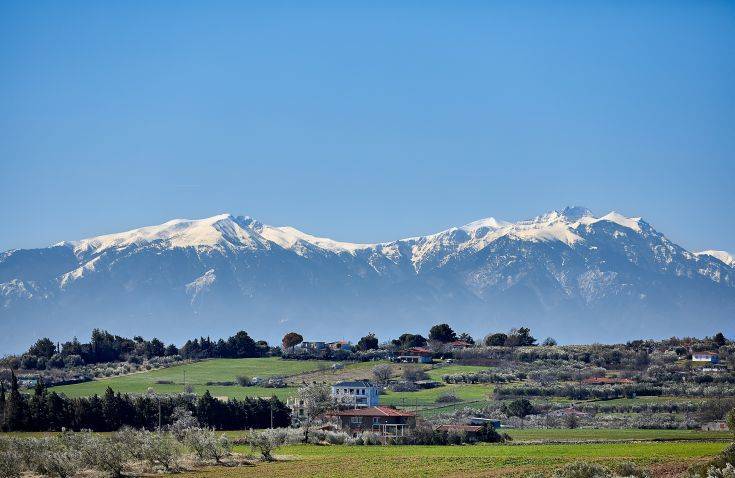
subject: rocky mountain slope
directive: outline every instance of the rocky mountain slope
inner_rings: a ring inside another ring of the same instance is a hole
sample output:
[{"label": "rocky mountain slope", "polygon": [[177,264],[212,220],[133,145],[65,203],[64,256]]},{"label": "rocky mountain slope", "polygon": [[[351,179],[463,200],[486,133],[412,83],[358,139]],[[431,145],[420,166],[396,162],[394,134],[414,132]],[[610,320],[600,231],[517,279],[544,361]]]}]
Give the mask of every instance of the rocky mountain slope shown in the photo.
[{"label": "rocky mountain slope", "polygon": [[248,217],[225,214],[199,220],[173,220],[163,224],[36,249],[8,251],[0,254],[0,351],[17,350],[39,335],[87,337],[92,327],[105,327],[118,333],[156,335],[175,341],[199,334],[217,337],[242,328],[273,341],[292,328],[311,338],[355,338],[371,330],[385,337],[407,331],[423,331],[439,320],[477,335],[518,325],[530,325],[538,335],[551,335],[563,341],[610,341],[643,336],[702,335],[721,330],[735,332],[735,260],[723,251],[690,252],[675,244],[642,219],[613,213],[598,217],[579,207],[548,213],[528,221],[508,222],[489,218],[427,236],[409,238],[381,244],[354,244],[316,237],[290,227],[268,226]]}]

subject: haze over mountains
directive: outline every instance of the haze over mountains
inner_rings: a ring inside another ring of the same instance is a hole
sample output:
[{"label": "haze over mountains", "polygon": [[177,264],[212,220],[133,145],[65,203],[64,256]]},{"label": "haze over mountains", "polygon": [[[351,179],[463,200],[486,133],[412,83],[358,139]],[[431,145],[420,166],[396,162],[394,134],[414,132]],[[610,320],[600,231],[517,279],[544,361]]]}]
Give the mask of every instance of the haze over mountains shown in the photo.
[{"label": "haze over mountains", "polygon": [[449,322],[457,330],[478,335],[522,325],[530,326],[537,337],[552,336],[563,342],[618,341],[632,338],[711,334],[720,330],[732,334],[735,330],[735,259],[724,251],[691,252],[673,243],[644,220],[611,213],[597,217],[585,208],[576,207],[548,213],[527,221],[509,222],[488,218],[434,234],[378,244],[353,244],[309,235],[294,228],[267,226],[252,218],[225,214],[199,220],[174,220],[158,225],[35,249],[21,249],[0,253],[0,352],[19,351],[36,337],[87,337],[93,327],[107,328],[118,334],[156,336],[175,342],[197,335],[224,336],[242,328],[255,337],[277,342],[285,331],[298,330],[307,338],[354,339],[372,330],[383,340],[407,331],[424,333],[434,322]]}]

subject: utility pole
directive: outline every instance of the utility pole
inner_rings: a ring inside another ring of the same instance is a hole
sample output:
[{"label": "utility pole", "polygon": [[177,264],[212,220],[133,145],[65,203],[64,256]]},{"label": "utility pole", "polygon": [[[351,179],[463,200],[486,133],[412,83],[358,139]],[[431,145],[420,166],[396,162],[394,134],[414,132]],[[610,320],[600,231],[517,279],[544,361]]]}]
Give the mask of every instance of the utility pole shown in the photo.
[{"label": "utility pole", "polygon": [[270,408],[270,428],[273,429],[273,404],[271,399]]}]

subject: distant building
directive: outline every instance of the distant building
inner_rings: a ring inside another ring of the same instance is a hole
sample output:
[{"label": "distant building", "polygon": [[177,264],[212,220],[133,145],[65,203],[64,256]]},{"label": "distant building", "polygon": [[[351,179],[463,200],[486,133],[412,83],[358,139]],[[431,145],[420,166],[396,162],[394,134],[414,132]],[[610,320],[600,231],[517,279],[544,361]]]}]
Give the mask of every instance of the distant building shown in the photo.
[{"label": "distant building", "polygon": [[705,431],[727,431],[728,427],[725,421],[713,421],[702,425],[701,429]]},{"label": "distant building", "polygon": [[323,350],[327,348],[327,343],[323,341],[304,341],[298,346],[302,349],[311,350]]},{"label": "distant building", "polygon": [[365,431],[377,433],[386,438],[396,437],[397,438],[406,436],[416,425],[416,417],[414,413],[396,409],[391,407],[383,406],[373,407],[333,412],[332,416],[336,417],[340,422],[342,429],[354,436]]},{"label": "distant building", "polygon": [[457,341],[453,341],[448,344],[451,348],[456,350],[458,349],[462,349],[472,347],[472,344],[466,341],[460,340],[455,340]]},{"label": "distant building", "polygon": [[496,430],[501,428],[501,424],[500,420],[481,417],[472,417],[467,420],[470,425],[481,426],[487,423],[493,426]]},{"label": "distant building", "polygon": [[397,358],[398,362],[411,363],[425,363],[429,364],[433,362],[433,353],[429,350],[425,348],[421,347],[415,347],[404,350]]},{"label": "distant building", "polygon": [[332,342],[328,343],[327,345],[330,349],[335,351],[340,350],[344,350],[348,351],[352,349],[351,343],[349,341],[341,340],[340,341]]},{"label": "distant building", "polygon": [[379,392],[377,387],[368,381],[342,381],[331,386],[332,396],[336,398],[342,404],[349,406],[353,406],[357,408],[366,407],[374,407],[379,405]]},{"label": "distant building", "polygon": [[700,362],[719,363],[719,354],[712,352],[692,352],[692,362]]}]

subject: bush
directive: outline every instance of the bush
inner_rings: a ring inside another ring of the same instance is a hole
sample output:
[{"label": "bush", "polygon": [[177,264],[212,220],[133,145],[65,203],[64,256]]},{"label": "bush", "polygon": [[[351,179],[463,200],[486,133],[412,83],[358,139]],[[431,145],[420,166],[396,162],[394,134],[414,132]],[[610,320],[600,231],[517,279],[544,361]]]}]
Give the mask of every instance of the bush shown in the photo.
[{"label": "bush", "polygon": [[609,469],[599,464],[580,461],[568,464],[555,472],[554,477],[557,478],[612,478],[612,474]]},{"label": "bush", "polygon": [[415,383],[408,381],[402,381],[390,385],[390,389],[395,392],[414,392],[419,390],[419,387]]},{"label": "bush", "polygon": [[436,402],[439,403],[455,403],[461,401],[454,393],[448,392],[440,395],[436,398]]},{"label": "bush", "polygon": [[76,449],[66,446],[62,438],[58,437],[50,438],[46,437],[37,440],[38,446],[30,467],[36,473],[52,477],[67,478],[76,474],[82,467],[80,452]]},{"label": "bush", "polygon": [[245,376],[236,376],[236,381],[238,385],[243,387],[250,386],[251,384],[250,378]]},{"label": "bush", "polygon": [[0,443],[0,478],[16,478],[20,477],[22,470],[20,455],[15,450],[12,443],[8,440],[2,440]]},{"label": "bush", "polygon": [[638,466],[632,462],[623,462],[616,465],[614,469],[616,476],[624,477],[629,478],[650,478],[648,471]]}]

